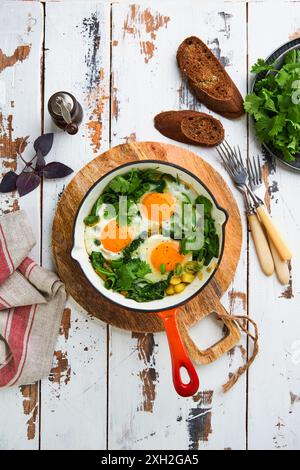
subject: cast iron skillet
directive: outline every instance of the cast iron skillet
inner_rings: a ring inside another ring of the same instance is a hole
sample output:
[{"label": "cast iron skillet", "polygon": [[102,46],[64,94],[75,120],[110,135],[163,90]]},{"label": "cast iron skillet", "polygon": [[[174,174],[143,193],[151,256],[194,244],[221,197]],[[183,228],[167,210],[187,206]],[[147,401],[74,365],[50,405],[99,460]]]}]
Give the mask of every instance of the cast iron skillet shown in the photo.
[{"label": "cast iron skillet", "polygon": [[[185,169],[177,165],[163,161],[153,160],[143,160],[125,164],[118,167],[101,177],[89,190],[81,202],[76,215],[73,228],[73,246],[71,254],[72,258],[78,262],[85,276],[103,297],[119,306],[138,312],[157,313],[164,323],[168,339],[172,361],[173,383],[178,394],[185,397],[195,394],[199,387],[199,380],[195,369],[189,357],[181,338],[176,319],[178,308],[200,293],[212,278],[215,273],[223,255],[225,240],[225,226],[228,219],[228,213],[219,206],[213,195],[200,179]],[[220,243],[220,250],[216,268],[205,274],[206,278],[202,281],[196,278],[182,293],[149,302],[139,303],[116,292],[106,289],[103,282],[92,268],[84,243],[84,219],[91,209],[95,201],[109,182],[116,176],[127,172],[132,168],[155,168],[165,173],[177,176],[190,185],[199,193],[209,198],[213,204],[213,215],[217,224]],[[190,380],[189,383],[184,383],[181,377],[181,368],[185,368]]]}]

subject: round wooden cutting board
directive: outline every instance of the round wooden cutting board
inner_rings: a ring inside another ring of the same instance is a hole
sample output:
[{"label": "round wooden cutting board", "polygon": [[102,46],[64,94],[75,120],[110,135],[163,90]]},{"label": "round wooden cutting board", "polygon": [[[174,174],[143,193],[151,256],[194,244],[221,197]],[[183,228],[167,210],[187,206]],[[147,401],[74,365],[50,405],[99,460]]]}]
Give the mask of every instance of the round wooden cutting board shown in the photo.
[{"label": "round wooden cutting board", "polygon": [[198,176],[214,195],[219,205],[227,210],[229,214],[229,219],[226,226],[225,247],[221,263],[215,275],[210,282],[199,295],[182,307],[179,313],[179,319],[187,328],[213,311],[221,312],[222,308],[219,299],[227,289],[234,275],[239,258],[242,240],[242,230],[239,210],[232,194],[225,182],[216,170],[198,156],[183,148],[172,145],[152,142],[138,142],[117,146],[97,157],[78,172],[66,188],[58,204],[53,225],[53,250],[58,273],[65,285],[68,293],[87,311],[103,321],[120,328],[137,332],[155,332],[163,330],[162,322],[155,313],[147,313],[131,311],[120,308],[102,297],[99,293],[87,280],[76,262],[70,256],[72,245],[72,236],[74,220],[79,204],[89,188],[104,174],[125,163],[146,159],[166,161],[179,165]]}]

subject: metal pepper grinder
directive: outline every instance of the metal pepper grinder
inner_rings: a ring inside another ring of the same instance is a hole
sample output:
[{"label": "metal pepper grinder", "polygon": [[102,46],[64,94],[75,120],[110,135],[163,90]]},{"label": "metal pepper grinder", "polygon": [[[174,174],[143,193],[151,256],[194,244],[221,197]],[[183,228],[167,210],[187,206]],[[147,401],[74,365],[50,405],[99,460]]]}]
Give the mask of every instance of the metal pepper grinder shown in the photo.
[{"label": "metal pepper grinder", "polygon": [[83,110],[80,104],[73,95],[67,92],[63,91],[59,91],[51,96],[48,102],[48,110],[52,119],[56,125],[60,128],[64,130],[69,134],[73,135],[78,132],[79,126],[82,121],[83,117]]}]

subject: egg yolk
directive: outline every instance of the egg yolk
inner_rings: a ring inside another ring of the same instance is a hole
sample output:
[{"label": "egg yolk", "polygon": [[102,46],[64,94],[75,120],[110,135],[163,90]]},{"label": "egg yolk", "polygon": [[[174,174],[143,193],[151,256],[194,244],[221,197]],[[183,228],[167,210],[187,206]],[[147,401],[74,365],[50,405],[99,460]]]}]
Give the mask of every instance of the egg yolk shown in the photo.
[{"label": "egg yolk", "polygon": [[169,219],[174,212],[174,199],[170,194],[166,193],[150,193],[146,194],[142,200],[142,204],[145,210],[148,219],[153,221],[160,222],[164,221]]},{"label": "egg yolk", "polygon": [[157,271],[161,271],[161,265],[165,265],[166,271],[168,272],[174,270],[177,264],[183,262],[185,256],[179,252],[179,244],[174,241],[169,242],[164,242],[156,246],[153,250],[151,254],[151,262],[153,266]]},{"label": "egg yolk", "polygon": [[119,252],[123,250],[127,246],[131,243],[132,239],[128,226],[119,226],[115,220],[110,220],[101,232],[100,239],[104,248],[109,251],[114,252]]}]

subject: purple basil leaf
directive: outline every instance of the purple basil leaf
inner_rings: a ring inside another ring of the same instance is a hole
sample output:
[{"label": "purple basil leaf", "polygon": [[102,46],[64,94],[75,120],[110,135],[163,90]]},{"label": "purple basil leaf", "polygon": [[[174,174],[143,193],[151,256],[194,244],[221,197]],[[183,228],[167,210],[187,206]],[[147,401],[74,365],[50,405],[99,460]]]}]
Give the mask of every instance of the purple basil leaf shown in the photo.
[{"label": "purple basil leaf", "polygon": [[48,154],[52,147],[53,143],[53,133],[46,133],[37,138],[34,143],[34,148],[36,151],[36,153],[39,149],[44,157],[45,156]]},{"label": "purple basil leaf", "polygon": [[37,155],[35,169],[38,173],[39,172],[45,167],[46,163],[43,155],[39,149],[37,151]]},{"label": "purple basil leaf", "polygon": [[18,149],[18,153],[21,154],[23,153],[27,145],[27,141],[29,137],[30,136],[28,136],[24,137],[21,141]]},{"label": "purple basil leaf", "polygon": [[0,184],[0,192],[3,193],[10,192],[16,190],[17,188],[16,184],[18,176],[14,171],[9,171],[9,172],[5,174]]},{"label": "purple basil leaf", "polygon": [[41,180],[40,176],[36,174],[33,172],[24,172],[19,175],[17,181],[17,188],[20,196],[23,196],[29,193],[39,186]]},{"label": "purple basil leaf", "polygon": [[50,179],[55,178],[61,178],[67,176],[73,172],[73,170],[69,167],[59,162],[51,162],[45,166],[43,170],[43,174],[46,178]]}]

